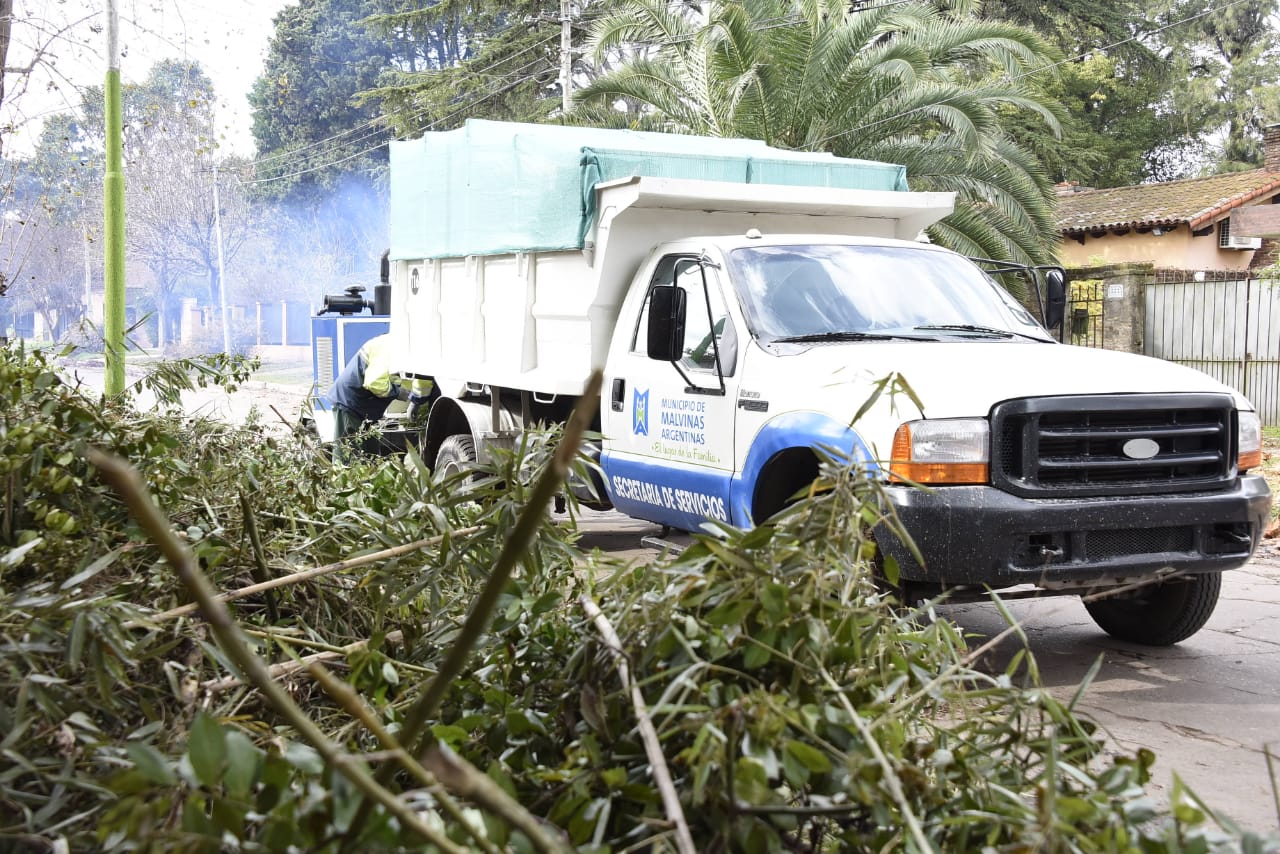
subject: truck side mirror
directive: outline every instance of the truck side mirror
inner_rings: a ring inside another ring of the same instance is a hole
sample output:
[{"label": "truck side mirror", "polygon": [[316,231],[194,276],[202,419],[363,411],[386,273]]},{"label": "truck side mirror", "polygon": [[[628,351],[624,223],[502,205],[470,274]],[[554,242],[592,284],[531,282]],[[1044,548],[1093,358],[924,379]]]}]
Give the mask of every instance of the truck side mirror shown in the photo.
[{"label": "truck side mirror", "polygon": [[1045,301],[1045,326],[1053,331],[1061,328],[1065,315],[1067,296],[1065,273],[1061,268],[1051,268],[1044,271]]},{"label": "truck side mirror", "polygon": [[681,287],[667,285],[655,285],[650,289],[646,352],[650,359],[672,362],[678,361],[683,354],[687,305],[687,294]]}]

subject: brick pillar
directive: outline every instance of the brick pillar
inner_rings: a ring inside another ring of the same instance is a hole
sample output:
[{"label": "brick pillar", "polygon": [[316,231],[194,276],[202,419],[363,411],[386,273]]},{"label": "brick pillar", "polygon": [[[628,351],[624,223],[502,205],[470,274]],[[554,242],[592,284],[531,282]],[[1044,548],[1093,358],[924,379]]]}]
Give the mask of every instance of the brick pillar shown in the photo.
[{"label": "brick pillar", "polygon": [[1070,281],[1099,280],[1102,302],[1102,334],[1100,343],[1102,348],[1142,355],[1145,318],[1145,285],[1153,279],[1153,265],[1145,262],[1130,262],[1089,268],[1073,268],[1068,271]]},{"label": "brick pillar", "polygon": [[1267,126],[1264,130],[1264,168],[1269,171],[1280,172],[1280,123]]},{"label": "brick pillar", "polygon": [[1113,276],[1107,278],[1104,296],[1104,313],[1105,321],[1104,348],[1135,354],[1142,354],[1145,319],[1145,284],[1152,279],[1153,266],[1148,263],[1129,263],[1117,266]]}]

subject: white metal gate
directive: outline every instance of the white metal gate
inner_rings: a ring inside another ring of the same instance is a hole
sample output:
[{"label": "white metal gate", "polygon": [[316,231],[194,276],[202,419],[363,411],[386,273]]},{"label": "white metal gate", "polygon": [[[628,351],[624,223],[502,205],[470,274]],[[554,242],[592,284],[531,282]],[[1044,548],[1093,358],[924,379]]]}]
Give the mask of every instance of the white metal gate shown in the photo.
[{"label": "white metal gate", "polygon": [[1145,287],[1144,353],[1195,368],[1246,394],[1257,408],[1265,425],[1280,425],[1280,280],[1242,277],[1240,273],[1207,274],[1202,280],[1184,276],[1165,277]]}]

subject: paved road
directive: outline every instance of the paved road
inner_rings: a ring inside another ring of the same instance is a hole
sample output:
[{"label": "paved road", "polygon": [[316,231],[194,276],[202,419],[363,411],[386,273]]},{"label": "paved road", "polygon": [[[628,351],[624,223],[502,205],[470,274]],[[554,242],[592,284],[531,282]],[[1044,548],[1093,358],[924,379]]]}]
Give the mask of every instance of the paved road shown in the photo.
[{"label": "paved road", "polygon": [[[1280,830],[1276,797],[1263,749],[1270,747],[1276,773],[1280,776],[1280,559],[1269,549],[1247,566],[1225,575],[1222,597],[1211,621],[1198,634],[1174,647],[1151,648],[1114,640],[1098,630],[1077,598],[1065,598],[1015,604],[1010,608],[1023,626],[1045,682],[1060,695],[1069,696],[1100,655],[1104,662],[1083,702],[1085,713],[1104,727],[1117,745],[1130,752],[1144,746],[1156,752],[1155,790],[1167,792],[1174,772],[1208,802],[1252,830]],[[992,606],[966,605],[941,609],[965,629],[988,638],[1004,629],[1003,621]],[[988,666],[1001,669],[1018,647],[1014,638],[994,650]]]},{"label": "paved road", "polygon": [[[1157,754],[1152,793],[1166,795],[1175,772],[1211,805],[1251,830],[1280,830],[1280,813],[1263,750],[1269,745],[1280,776],[1280,541],[1271,540],[1248,567],[1226,574],[1221,602],[1208,625],[1189,640],[1170,648],[1150,648],[1115,640],[1098,630],[1077,598],[1058,598],[1012,603],[1010,608],[1022,624],[1046,685],[1068,699],[1100,655],[1104,662],[1083,702],[1083,711],[1109,733],[1118,750],[1130,752],[1146,746]],[[584,549],[598,548],[626,561],[649,562],[660,553],[640,544],[641,537],[658,535],[658,527],[611,513],[587,513],[582,524]],[[996,608],[988,605],[955,605],[938,609],[972,635],[974,648],[1006,628]],[[1021,643],[1013,637],[994,649],[983,664],[1000,672]]]}]

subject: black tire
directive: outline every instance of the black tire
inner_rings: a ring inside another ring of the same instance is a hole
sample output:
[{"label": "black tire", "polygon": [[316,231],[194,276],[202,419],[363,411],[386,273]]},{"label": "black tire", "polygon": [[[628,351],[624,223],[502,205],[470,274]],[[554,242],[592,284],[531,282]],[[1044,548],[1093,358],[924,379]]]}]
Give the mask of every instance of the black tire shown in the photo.
[{"label": "black tire", "polygon": [[[461,472],[470,467],[478,459],[473,438],[466,434],[456,434],[446,438],[441,444],[436,457],[434,471],[437,477],[449,477]],[[474,481],[477,477],[473,475],[466,482]]]},{"label": "black tire", "polygon": [[1085,607],[1096,624],[1110,635],[1119,639],[1151,646],[1169,646],[1186,639],[1203,627],[1214,611],[1221,591],[1221,574],[1216,572],[1188,576],[1135,590],[1129,593],[1085,603]]}]

